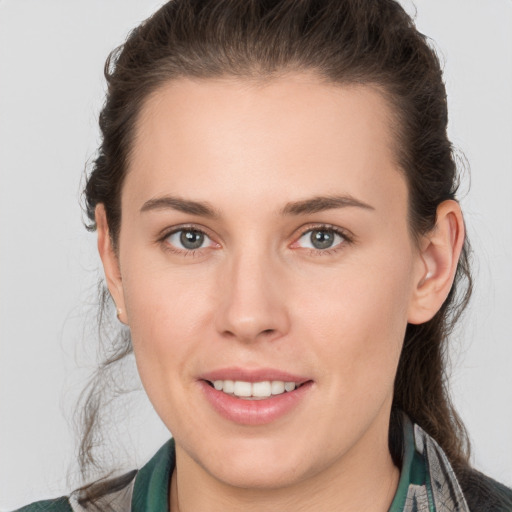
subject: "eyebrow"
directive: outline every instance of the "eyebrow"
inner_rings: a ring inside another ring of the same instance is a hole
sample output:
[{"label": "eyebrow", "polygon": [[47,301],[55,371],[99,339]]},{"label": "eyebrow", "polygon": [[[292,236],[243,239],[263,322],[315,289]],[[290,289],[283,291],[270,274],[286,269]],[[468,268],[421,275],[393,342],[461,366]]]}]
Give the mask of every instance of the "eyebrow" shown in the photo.
[{"label": "eyebrow", "polygon": [[[351,207],[355,207],[370,210],[375,210],[372,206],[348,195],[336,196],[317,196],[303,200],[287,203],[280,212],[280,216],[294,216],[312,214],[332,209]],[[185,199],[173,196],[164,196],[157,198],[151,199],[145,202],[141,209],[141,213],[154,210],[173,209],[185,213],[215,219],[220,218],[220,213],[207,202],[202,202]]]},{"label": "eyebrow", "polygon": [[201,202],[183,199],[178,197],[170,196],[161,197],[152,199],[145,202],[141,209],[141,213],[154,210],[173,209],[185,213],[214,219],[220,217],[220,215],[208,202]]},{"label": "eyebrow", "polygon": [[370,210],[374,210],[374,207],[361,201],[356,199],[349,195],[336,196],[315,196],[315,197],[295,202],[287,203],[281,211],[281,215],[302,215],[318,213],[326,210],[349,207],[355,207]]}]

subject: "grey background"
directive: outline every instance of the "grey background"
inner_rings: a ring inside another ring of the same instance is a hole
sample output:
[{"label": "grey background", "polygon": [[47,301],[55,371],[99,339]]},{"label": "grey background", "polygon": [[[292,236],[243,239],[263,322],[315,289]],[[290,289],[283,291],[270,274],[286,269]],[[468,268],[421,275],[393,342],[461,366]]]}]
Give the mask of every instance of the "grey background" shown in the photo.
[{"label": "grey background", "polygon": [[[145,0],[0,0],[0,509],[8,510],[34,500],[66,493],[77,483],[74,440],[69,422],[74,403],[95,360],[94,315],[97,279],[101,276],[94,235],[84,230],[78,205],[80,185],[86,161],[92,157],[98,141],[97,118],[104,92],[102,69],[107,52],[123,41],[128,31],[164,2]],[[454,400],[471,434],[474,465],[497,479],[512,485],[512,328],[510,323],[512,299],[512,48],[512,3],[508,0],[416,0],[418,28],[433,39],[446,64],[446,76],[450,109],[450,137],[468,158],[471,166],[471,193],[467,176],[462,185],[462,203],[475,254],[476,289],[471,307],[452,343],[453,368],[451,378]],[[116,440],[114,453],[125,468],[142,464],[169,436],[140,391],[123,400],[108,429]],[[414,12],[412,1],[403,1],[408,11]]]}]

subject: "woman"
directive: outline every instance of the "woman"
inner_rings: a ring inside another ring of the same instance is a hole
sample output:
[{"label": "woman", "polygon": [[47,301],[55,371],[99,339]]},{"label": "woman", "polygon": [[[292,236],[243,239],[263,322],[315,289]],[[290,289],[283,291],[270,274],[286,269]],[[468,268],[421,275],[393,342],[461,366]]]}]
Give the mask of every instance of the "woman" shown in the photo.
[{"label": "woman", "polygon": [[[132,33],[125,46],[107,63],[108,97],[100,119],[103,141],[86,189],[88,216],[98,232],[98,247],[119,321],[129,327],[131,341],[119,348],[122,355],[133,349],[142,383],[152,403],[173,437],[142,470],[84,487],[68,498],[28,506],[25,510],[146,510],[150,511],[249,510],[511,510],[512,491],[469,468],[465,431],[450,403],[444,383],[443,349],[446,337],[469,295],[456,287],[470,287],[464,221],[456,199],[457,177],[450,143],[446,135],[446,97],[438,60],[395,1],[289,1],[223,0],[200,2],[173,0]],[[91,445],[87,435],[82,446],[85,461]]]}]

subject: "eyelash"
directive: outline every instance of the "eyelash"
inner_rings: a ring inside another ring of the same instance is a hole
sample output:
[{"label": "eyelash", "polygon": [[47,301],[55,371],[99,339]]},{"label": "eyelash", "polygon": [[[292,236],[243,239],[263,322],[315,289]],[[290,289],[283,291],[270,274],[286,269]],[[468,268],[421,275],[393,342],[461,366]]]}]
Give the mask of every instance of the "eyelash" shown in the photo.
[{"label": "eyelash", "polygon": [[317,231],[334,234],[339,236],[343,239],[338,244],[333,247],[325,249],[304,248],[310,256],[325,256],[332,255],[344,249],[345,246],[353,243],[354,239],[347,231],[331,225],[324,224],[318,225],[307,225],[297,238],[295,244],[303,237],[310,232]]},{"label": "eyelash", "polygon": [[178,249],[166,241],[172,235],[184,231],[188,231],[195,232],[201,234],[210,239],[212,238],[203,230],[191,225],[184,225],[174,229],[168,231],[159,238],[158,241],[162,246],[164,250],[172,253],[187,257],[194,257],[198,251],[202,249],[191,249],[193,250]]},{"label": "eyelash", "polygon": [[[350,245],[354,243],[354,238],[343,229],[329,225],[325,224],[321,225],[312,225],[305,228],[296,239],[295,244],[308,233],[314,231],[320,231],[334,234],[340,236],[343,240],[335,246],[331,248],[323,249],[303,248],[307,250],[310,256],[322,256],[334,254],[343,249],[345,245]],[[192,231],[201,234],[210,239],[212,238],[203,230],[191,225],[189,226],[185,225],[167,232],[160,237],[158,241],[166,251],[187,257],[194,257],[196,253],[206,248],[193,249],[191,250],[178,249],[166,241],[171,235],[185,231]]]}]

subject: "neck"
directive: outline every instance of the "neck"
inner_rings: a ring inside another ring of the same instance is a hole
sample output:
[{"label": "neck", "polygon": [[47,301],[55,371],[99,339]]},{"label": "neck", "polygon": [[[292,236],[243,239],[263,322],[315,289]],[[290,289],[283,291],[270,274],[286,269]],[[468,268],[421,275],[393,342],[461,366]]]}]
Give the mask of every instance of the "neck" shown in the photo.
[{"label": "neck", "polygon": [[389,452],[387,434],[382,436],[382,429],[371,429],[364,435],[369,439],[362,439],[335,465],[284,488],[247,488],[235,487],[220,481],[206,471],[177,446],[177,465],[172,477],[170,489],[171,512],[232,512],[236,511],[253,512],[264,510],[270,512],[298,512],[314,510],[318,512],[332,512],[333,510],[347,512],[384,512],[388,511],[397,488],[399,479],[399,470],[394,465]]}]

